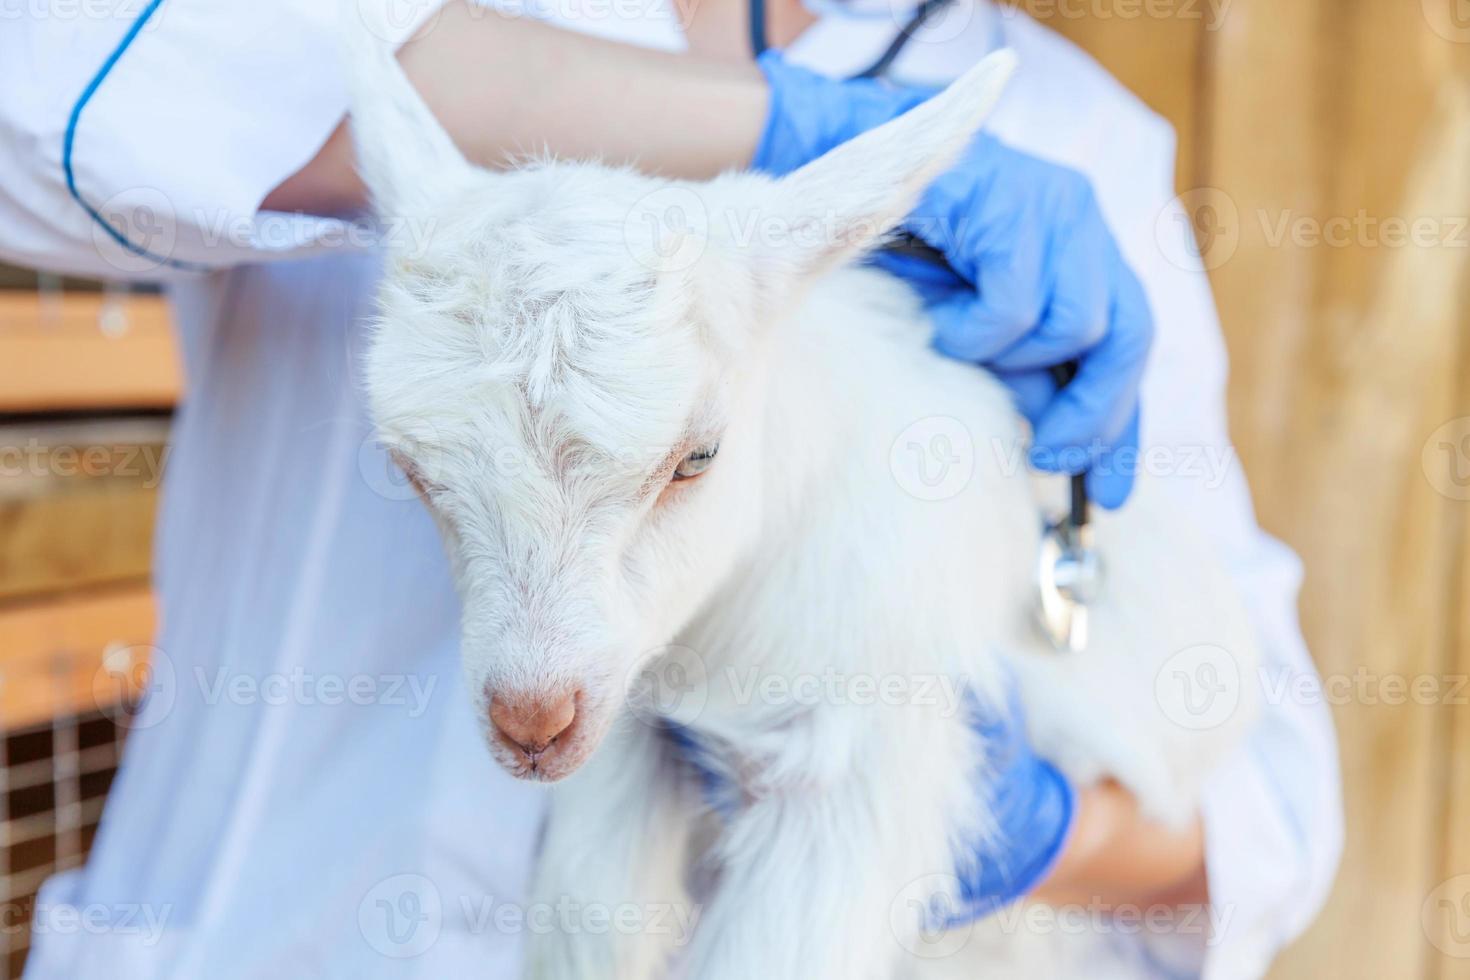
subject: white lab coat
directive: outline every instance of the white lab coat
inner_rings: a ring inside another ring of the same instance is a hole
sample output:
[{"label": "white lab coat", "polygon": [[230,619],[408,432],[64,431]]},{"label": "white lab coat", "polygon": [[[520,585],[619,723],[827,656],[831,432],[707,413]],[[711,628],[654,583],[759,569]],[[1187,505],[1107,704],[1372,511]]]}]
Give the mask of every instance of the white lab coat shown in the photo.
[{"label": "white lab coat", "polygon": [[[537,788],[514,782],[489,761],[458,684],[456,603],[430,518],[392,474],[366,423],[356,373],[374,260],[336,221],[258,213],[264,194],[313,155],[346,106],[332,36],[335,4],[308,0],[117,1],[112,15],[79,19],[30,12],[0,32],[0,254],[11,261],[83,273],[171,280],[189,393],[178,416],[158,538],[156,578],[163,611],[153,698],[130,742],[88,868],[56,877],[45,887],[28,977],[41,979],[513,977],[522,933],[513,906],[523,893],[542,802]],[[1174,140],[1171,130],[1076,48],[1026,18],[962,4],[909,46],[892,73],[905,81],[945,81],[999,42],[1017,49],[1023,66],[990,127],[1014,146],[1087,172],[1125,253],[1145,283],[1160,328],[1144,386],[1144,446],[1174,447],[1177,464],[1164,481],[1217,544],[1250,603],[1276,691],[1288,676],[1313,673],[1293,609],[1301,570],[1295,556],[1256,527],[1243,473],[1227,452],[1224,349],[1205,276],[1159,242],[1181,216],[1172,198]],[[1274,699],[1246,747],[1211,781],[1204,805],[1211,890],[1223,927],[1206,950],[1146,948],[1155,975],[1259,976],[1276,950],[1308,924],[1327,894],[1341,846],[1339,779],[1331,721],[1323,705]],[[790,50],[793,58],[836,75],[869,63],[895,34],[887,11],[878,18],[827,16]],[[552,18],[574,28],[673,49],[683,43],[665,0],[597,5],[598,17],[567,0]],[[148,254],[123,249],[99,222],[123,215],[118,231]]]}]

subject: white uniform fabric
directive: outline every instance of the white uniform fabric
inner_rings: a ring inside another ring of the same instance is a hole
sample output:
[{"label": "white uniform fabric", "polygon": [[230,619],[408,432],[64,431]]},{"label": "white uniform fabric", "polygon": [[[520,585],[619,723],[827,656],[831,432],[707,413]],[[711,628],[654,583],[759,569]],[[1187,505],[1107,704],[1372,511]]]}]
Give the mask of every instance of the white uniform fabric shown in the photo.
[{"label": "white uniform fabric", "polygon": [[[28,978],[511,978],[526,922],[518,914],[540,813],[540,791],[507,778],[487,758],[458,682],[456,604],[431,521],[391,473],[367,426],[355,372],[374,259],[341,222],[259,213],[264,194],[313,155],[346,106],[331,28],[333,5],[308,0],[117,2],[114,17],[79,22],[31,11],[0,34],[0,256],[15,262],[95,275],[171,279],[190,392],[178,418],[158,539],[156,576],[163,612],[152,701],[133,734],[89,866],[53,879],[43,891]],[[1076,48],[1020,15],[962,3],[911,43],[892,74],[907,81],[945,81],[999,42],[1017,49],[1023,65],[991,127],[1010,144],[1088,173],[1125,253],[1145,284],[1160,329],[1145,384],[1144,447],[1162,447],[1166,481],[1219,547],[1246,593],[1261,635],[1270,690],[1296,692],[1288,678],[1313,674],[1293,610],[1300,572],[1296,557],[1256,527],[1244,477],[1229,450],[1224,408],[1225,354],[1205,275],[1170,262],[1156,229],[1183,217],[1172,203],[1173,133]],[[1141,973],[1254,977],[1318,910],[1333,877],[1342,837],[1335,739],[1323,704],[1272,698],[1251,742],[1212,781],[1205,804],[1209,873],[1220,933]],[[864,66],[894,37],[894,19],[829,15],[799,40],[791,57],[836,75]],[[560,5],[558,20],[571,28],[673,49],[682,42],[666,0],[646,0],[645,7]]]}]

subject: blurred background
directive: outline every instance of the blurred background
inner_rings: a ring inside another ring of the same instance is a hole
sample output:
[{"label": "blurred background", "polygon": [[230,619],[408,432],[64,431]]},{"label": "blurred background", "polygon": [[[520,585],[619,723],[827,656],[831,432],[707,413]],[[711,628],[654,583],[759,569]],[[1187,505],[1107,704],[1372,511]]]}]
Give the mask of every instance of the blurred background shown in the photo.
[{"label": "blurred background", "polygon": [[[1470,979],[1470,420],[1470,3],[1465,0],[1023,0],[1016,5],[1079,43],[1176,126],[1179,139],[1178,187],[1194,228],[1159,227],[1160,248],[1184,249],[1192,232],[1211,274],[1232,360],[1231,410],[1234,439],[1253,486],[1261,524],[1303,556],[1307,572],[1300,609],[1341,737],[1348,820],[1347,850],[1332,900],[1314,928],[1279,960],[1273,977]],[[152,521],[167,445],[169,411],[182,392],[163,299],[157,295],[0,269],[0,751],[0,950],[14,976],[24,958],[29,901],[46,873],[82,862],[115,766],[127,711],[145,667],[154,614],[147,588]]]},{"label": "blurred background", "polygon": [[46,875],[83,862],[116,768],[130,705],[140,691],[132,682],[143,677],[155,617],[147,586],[153,520],[167,443],[170,410],[180,394],[179,374],[164,297],[0,267],[0,625],[0,959],[13,978],[23,965],[35,892]]}]

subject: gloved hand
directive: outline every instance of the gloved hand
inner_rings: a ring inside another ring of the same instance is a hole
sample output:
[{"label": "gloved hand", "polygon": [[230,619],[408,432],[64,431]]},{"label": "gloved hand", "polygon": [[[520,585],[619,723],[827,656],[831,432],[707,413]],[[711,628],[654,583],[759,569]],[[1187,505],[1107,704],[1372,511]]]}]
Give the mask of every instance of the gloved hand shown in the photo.
[{"label": "gloved hand", "polygon": [[[970,850],[957,856],[956,875],[961,885],[958,908],[931,901],[931,928],[950,928],[983,917],[1026,895],[1044,880],[1065,849],[1075,817],[1076,797],[1074,789],[1051,763],[1037,756],[1026,737],[1023,710],[1012,683],[1004,709],[988,709],[971,699],[971,723],[985,747],[985,758],[976,762],[977,789],[996,832],[972,843]],[[720,745],[710,744],[692,730],[668,723],[668,734],[682,759],[699,774],[707,804],[717,812],[727,814],[740,805],[740,790],[726,778],[727,767],[720,764]]]},{"label": "gloved hand", "polygon": [[1005,710],[988,710],[975,703],[970,724],[983,740],[986,755],[977,772],[996,833],[973,844],[969,854],[960,856],[956,872],[961,884],[961,907],[949,911],[943,926],[955,926],[988,914],[1024,896],[1042,882],[1061,857],[1077,814],[1075,789],[1052,763],[1036,755],[1026,735],[1024,712],[1012,682]]},{"label": "gloved hand", "polygon": [[[1120,507],[1131,490],[1137,454],[1139,386],[1154,327],[1142,286],[1126,264],[1102,216],[1085,176],[1008,148],[993,137],[981,133],[954,168],[935,182],[908,220],[904,228],[943,253],[953,272],[907,256],[880,257],[881,264],[910,281],[924,298],[936,323],[935,347],[950,356],[986,365],[1014,391],[1019,408],[1033,424],[1032,463],[1041,470],[1075,473],[1087,468],[1091,497],[1105,507]],[[758,61],[770,85],[770,110],[752,167],[778,176],[789,172],[854,136],[904,112],[932,94],[869,80],[836,81],[788,64],[774,51]],[[1078,358],[1078,375],[1060,392],[1046,368]]]}]

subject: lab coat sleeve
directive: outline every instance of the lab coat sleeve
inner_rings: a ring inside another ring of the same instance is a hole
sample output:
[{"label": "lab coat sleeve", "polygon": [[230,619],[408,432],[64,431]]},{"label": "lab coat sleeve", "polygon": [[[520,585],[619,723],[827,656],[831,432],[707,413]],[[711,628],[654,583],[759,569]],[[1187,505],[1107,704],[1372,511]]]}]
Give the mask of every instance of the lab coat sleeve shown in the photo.
[{"label": "lab coat sleeve", "polygon": [[[6,175],[0,197],[0,255],[21,264],[107,278],[163,279],[266,258],[299,256],[326,247],[354,244],[355,228],[340,221],[260,212],[260,203],[270,190],[311,158],[344,114],[347,101],[337,37],[338,3],[318,0],[116,0],[85,5],[88,16],[71,18],[35,12],[13,19],[0,34],[0,84],[9,95],[0,104],[0,168]],[[396,26],[405,37],[413,26],[407,23]]]},{"label": "lab coat sleeve", "polygon": [[1206,273],[1188,245],[1189,219],[1173,191],[1175,142],[1172,130],[1073,45],[1021,16],[1007,24],[1007,43],[1019,50],[1022,69],[993,124],[1002,139],[1085,172],[1126,256],[1145,286],[1156,324],[1156,340],[1143,383],[1142,478],[1162,486],[1180,513],[1189,514],[1216,549],[1242,594],[1263,654],[1259,672],[1242,671],[1241,684],[1260,683],[1262,711],[1245,742],[1208,781],[1202,802],[1213,929],[1198,937],[1203,975],[1209,980],[1260,977],[1278,951],[1308,926],[1326,899],[1339,859],[1343,836],[1338,758],[1331,718],[1298,624],[1295,605],[1302,571],[1297,556],[1258,527],[1242,466],[1231,445],[1226,420],[1226,353]]}]

